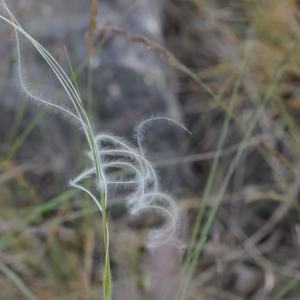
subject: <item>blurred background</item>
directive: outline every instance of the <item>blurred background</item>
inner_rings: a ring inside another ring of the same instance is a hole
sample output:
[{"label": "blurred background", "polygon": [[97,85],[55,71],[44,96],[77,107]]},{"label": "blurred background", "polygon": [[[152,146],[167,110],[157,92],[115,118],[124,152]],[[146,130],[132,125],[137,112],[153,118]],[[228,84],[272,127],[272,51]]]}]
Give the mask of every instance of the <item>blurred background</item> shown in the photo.
[{"label": "blurred background", "polygon": [[[96,132],[107,132],[124,138],[136,146],[136,125],[151,116],[167,116],[185,125],[193,134],[189,135],[169,122],[154,122],[144,131],[145,153],[157,170],[162,190],[175,198],[180,212],[178,239],[187,246],[182,249],[167,244],[153,250],[145,246],[148,230],[162,225],[163,221],[153,213],[134,218],[127,213],[124,197],[115,192],[109,202],[113,299],[153,299],[157,300],[182,299],[223,299],[300,299],[300,202],[300,54],[300,3],[296,0],[103,0],[78,1],[11,0],[7,3],[25,30],[48,49],[77,84]],[[24,95],[17,80],[15,39],[12,29],[2,21],[0,27],[0,239],[0,300],[25,299],[100,299],[103,260],[100,216],[95,206],[85,195],[68,187],[68,181],[85,168],[87,146],[79,127],[60,114],[38,105]],[[56,99],[68,106],[67,98],[53,73],[29,43],[21,39],[21,55],[24,79],[34,93],[48,99]]]}]

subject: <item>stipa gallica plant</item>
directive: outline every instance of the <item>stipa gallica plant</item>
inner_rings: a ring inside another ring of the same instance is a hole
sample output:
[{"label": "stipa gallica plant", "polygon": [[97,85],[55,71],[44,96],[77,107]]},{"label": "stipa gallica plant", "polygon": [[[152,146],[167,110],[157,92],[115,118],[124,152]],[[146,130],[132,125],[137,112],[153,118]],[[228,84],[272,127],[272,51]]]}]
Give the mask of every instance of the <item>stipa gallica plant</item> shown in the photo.
[{"label": "stipa gallica plant", "polygon": [[[170,242],[180,245],[175,234],[179,216],[176,204],[172,197],[160,191],[158,178],[154,169],[151,164],[146,158],[143,149],[143,131],[150,123],[161,120],[173,123],[188,132],[186,128],[174,120],[164,117],[153,117],[139,124],[137,128],[137,148],[118,137],[103,133],[95,134],[83,101],[76,86],[52,55],[22,27],[6,4],[5,0],[0,0],[1,9],[4,13],[0,15],[0,19],[10,25],[14,30],[16,43],[17,61],[17,72],[20,85],[23,91],[33,102],[49,106],[55,111],[60,112],[78,124],[87,141],[89,149],[88,154],[90,166],[70,182],[70,185],[86,193],[93,201],[101,213],[103,237],[104,257],[103,285],[104,299],[111,299],[111,290],[112,284],[109,249],[109,234],[107,210],[109,199],[109,191],[111,186],[127,188],[127,203],[129,212],[136,215],[151,209],[165,217],[164,225],[150,231],[148,241],[149,247],[157,247],[163,243]],[[22,56],[20,44],[21,37],[31,44],[54,74],[58,80],[66,95],[67,101],[60,101],[41,96],[27,82],[22,65]],[[83,183],[87,180],[92,180],[93,184],[91,188],[87,188]]]}]

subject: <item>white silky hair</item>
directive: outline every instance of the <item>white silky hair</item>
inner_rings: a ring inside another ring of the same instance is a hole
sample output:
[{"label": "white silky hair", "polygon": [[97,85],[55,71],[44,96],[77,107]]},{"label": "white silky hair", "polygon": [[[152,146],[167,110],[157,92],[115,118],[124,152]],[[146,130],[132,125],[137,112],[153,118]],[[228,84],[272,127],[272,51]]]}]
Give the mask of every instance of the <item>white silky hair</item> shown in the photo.
[{"label": "white silky hair", "polygon": [[[126,197],[127,205],[129,212],[134,215],[144,213],[150,210],[162,215],[165,221],[163,225],[156,229],[150,230],[147,245],[150,247],[157,247],[165,243],[173,243],[177,246],[181,247],[182,245],[176,237],[176,231],[178,227],[179,219],[179,215],[178,208],[174,199],[170,195],[160,192],[159,182],[157,174],[150,162],[145,156],[145,152],[143,148],[144,134],[146,127],[158,121],[165,121],[173,124],[190,133],[183,125],[174,120],[167,117],[159,116],[155,116],[145,120],[138,125],[136,131],[137,146],[135,147],[122,139],[118,137],[105,133],[93,134],[89,122],[83,103],[74,85],[65,72],[49,52],[30,35],[26,32],[16,19],[6,4],[4,0],[0,0],[0,5],[8,16],[0,15],[0,19],[4,21],[13,27],[15,31],[17,56],[17,71],[21,87],[24,93],[35,102],[48,106],[57,111],[61,112],[77,123],[79,123],[88,139],[90,147],[88,154],[90,163],[90,167],[82,172],[75,178],[69,182],[70,186],[78,189],[86,193],[98,207],[99,211],[103,214],[103,210],[106,209],[98,198],[103,189],[107,196],[108,186],[127,187],[130,191]],[[44,98],[41,93],[37,93],[27,84],[26,77],[22,67],[19,33],[24,38],[28,40],[41,56],[49,67],[54,73],[70,100],[63,105],[57,104],[50,99]],[[95,180],[97,194],[84,186],[84,181],[88,179]],[[103,182],[98,182],[97,177],[99,172]],[[113,169],[118,175],[110,171]],[[96,145],[96,148],[91,146]]]},{"label": "white silky hair", "polygon": [[[153,229],[149,233],[147,244],[148,247],[157,247],[166,243],[171,243],[178,247],[184,246],[176,237],[176,233],[179,223],[179,215],[178,208],[175,201],[171,196],[161,192],[159,186],[158,176],[150,161],[145,156],[142,148],[141,125],[137,129],[138,144],[137,148],[118,137],[103,133],[96,135],[97,146],[99,155],[100,155],[105,176],[105,185],[130,186],[130,192],[127,197],[127,205],[129,212],[133,215],[137,215],[149,211],[153,211],[163,216],[165,221],[164,225],[157,229]],[[83,190],[86,190],[81,184],[84,180],[95,176],[95,170],[93,157],[89,151],[88,156],[90,159],[91,167],[83,172],[70,182],[71,186],[79,187]],[[172,123],[173,119],[162,117],[154,117],[146,120],[153,123],[157,120],[165,120]],[[118,175],[117,179],[106,170],[113,167],[116,173],[126,175]],[[126,173],[132,174],[132,179],[128,180]],[[186,129],[180,123],[180,127]],[[90,195],[91,191],[85,191]],[[174,120],[174,124],[179,124]],[[92,193],[91,197],[96,197]],[[109,144],[109,147],[104,145]]]}]

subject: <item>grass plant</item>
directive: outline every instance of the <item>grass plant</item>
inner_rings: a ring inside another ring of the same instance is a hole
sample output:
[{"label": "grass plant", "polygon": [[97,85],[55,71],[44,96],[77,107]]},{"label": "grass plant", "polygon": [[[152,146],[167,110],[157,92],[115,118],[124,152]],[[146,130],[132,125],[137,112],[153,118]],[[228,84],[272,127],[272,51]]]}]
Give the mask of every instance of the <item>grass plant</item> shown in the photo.
[{"label": "grass plant", "polygon": [[[111,300],[112,285],[109,246],[109,234],[107,208],[109,199],[109,186],[117,186],[127,187],[130,192],[127,198],[127,205],[131,214],[140,214],[150,209],[162,215],[166,220],[162,228],[151,230],[149,236],[148,243],[149,247],[156,247],[168,241],[177,244],[175,233],[179,216],[175,202],[169,195],[160,192],[158,178],[154,169],[144,155],[143,144],[143,130],[151,123],[157,121],[169,121],[187,131],[182,125],[168,118],[160,117],[154,117],[141,123],[137,129],[137,149],[120,138],[104,133],[95,134],[94,130],[82,99],[76,86],[51,54],[22,27],[8,7],[5,1],[1,0],[0,5],[6,14],[0,14],[0,19],[8,24],[14,29],[15,35],[17,55],[17,71],[20,85],[24,93],[35,103],[45,105],[71,119],[78,126],[85,137],[89,147],[88,155],[91,166],[69,182],[70,186],[86,193],[97,207],[102,217],[102,226],[104,253],[103,294],[104,300]],[[58,101],[42,96],[33,89],[28,82],[23,67],[21,48],[21,38],[25,38],[36,50],[55,75],[64,90],[69,101]],[[14,155],[18,148],[28,133],[27,131],[17,141],[10,155]],[[87,179],[93,181],[90,189],[84,183]],[[40,115],[28,129],[29,131],[40,118]],[[16,281],[21,288],[20,281]],[[12,274],[8,270],[6,274]],[[117,170],[124,172],[115,172]]]}]

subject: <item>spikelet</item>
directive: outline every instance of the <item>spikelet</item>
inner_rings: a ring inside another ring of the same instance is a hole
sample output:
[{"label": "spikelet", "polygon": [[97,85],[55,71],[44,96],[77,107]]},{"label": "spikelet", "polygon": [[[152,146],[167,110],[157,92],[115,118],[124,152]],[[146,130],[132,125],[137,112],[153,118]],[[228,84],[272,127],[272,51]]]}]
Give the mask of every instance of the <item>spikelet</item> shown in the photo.
[{"label": "spikelet", "polygon": [[89,57],[93,56],[93,55],[95,51],[94,43],[93,41],[97,25],[98,6],[97,0],[92,0],[91,3],[90,12],[90,16],[88,29],[87,36],[87,46],[89,53]]}]

